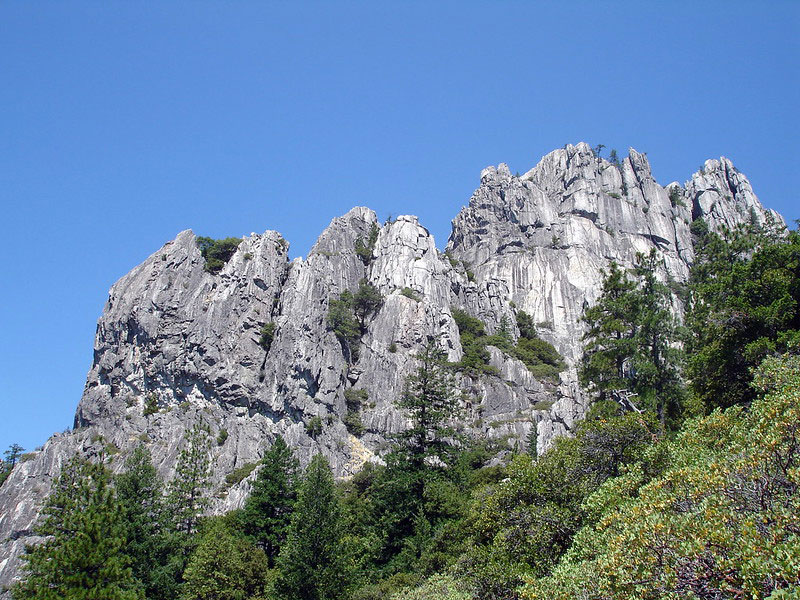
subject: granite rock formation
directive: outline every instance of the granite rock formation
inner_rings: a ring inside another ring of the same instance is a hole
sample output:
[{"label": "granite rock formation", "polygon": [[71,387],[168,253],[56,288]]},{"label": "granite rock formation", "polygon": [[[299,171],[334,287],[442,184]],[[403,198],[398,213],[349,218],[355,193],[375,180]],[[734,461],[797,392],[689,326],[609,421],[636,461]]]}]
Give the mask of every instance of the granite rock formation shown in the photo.
[{"label": "granite rock formation", "polygon": [[[762,207],[746,178],[727,159],[711,160],[682,187],[675,183],[662,187],[654,180],[646,155],[632,151],[618,166],[598,157],[583,143],[554,151],[527,173],[515,177],[504,164],[483,170],[479,188],[454,220],[446,253],[438,251],[433,238],[415,217],[403,216],[381,225],[372,211],[358,206],[330,223],[305,259],[288,260],[288,243],[274,230],[245,237],[218,275],[207,272],[194,232],[183,231],[114,285],[97,328],[94,357],[72,431],[57,435],[16,467],[0,490],[0,585],[8,585],[16,575],[23,546],[35,540],[31,533],[39,508],[62,464],[76,453],[108,461],[117,471],[135,445],[146,442],[164,479],[172,477],[185,430],[201,419],[212,431],[212,510],[219,512],[242,505],[252,477],[229,486],[224,477],[243,465],[256,462],[277,434],[282,434],[304,464],[318,451],[327,455],[338,476],[348,476],[387,449],[389,435],[402,429],[407,421],[393,405],[415,365],[415,354],[433,335],[455,362],[463,354],[451,307],[458,307],[485,322],[490,333],[521,309],[533,316],[540,335],[560,351],[569,365],[557,381],[536,379],[523,363],[490,347],[497,376],[463,376],[464,401],[463,424],[469,432],[523,447],[536,427],[539,451],[547,447],[555,436],[567,434],[586,409],[586,400],[577,383],[576,362],[581,355],[582,313],[599,295],[603,270],[613,260],[630,267],[637,253],[657,249],[664,257],[663,277],[685,282],[693,259],[692,220],[702,217],[712,229],[781,218]],[[354,291],[364,278],[384,295],[383,306],[369,321],[360,342],[358,360],[351,363],[327,322],[329,301],[345,290]],[[342,423],[348,409],[343,392],[351,388],[367,390],[360,416],[366,431],[357,438]],[[374,226],[378,236],[366,260],[356,252],[357,240],[367,240]],[[276,329],[268,349],[260,341],[260,329],[271,322]],[[321,433],[309,432],[308,424],[317,416],[323,425]]]}]

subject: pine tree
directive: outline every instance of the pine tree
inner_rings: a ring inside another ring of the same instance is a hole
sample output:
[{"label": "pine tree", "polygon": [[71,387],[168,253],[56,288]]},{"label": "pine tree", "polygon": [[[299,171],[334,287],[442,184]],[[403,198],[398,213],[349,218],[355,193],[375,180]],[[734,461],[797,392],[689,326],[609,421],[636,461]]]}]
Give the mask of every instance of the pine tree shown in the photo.
[{"label": "pine tree", "polygon": [[188,533],[194,532],[198,518],[208,503],[208,499],[203,496],[204,490],[209,487],[209,454],[211,445],[209,431],[205,424],[199,422],[185,433],[184,446],[179,455],[177,463],[175,476],[170,485],[170,492],[168,498],[168,507],[175,520],[176,530]]},{"label": "pine tree", "polygon": [[757,395],[751,384],[753,369],[767,356],[800,347],[800,234],[796,231],[785,233],[775,232],[775,224],[767,223],[765,229],[755,231],[744,229],[719,235],[702,231],[690,280],[690,302],[687,319],[690,334],[687,345],[687,371],[692,390],[707,410],[752,402]]},{"label": "pine tree", "polygon": [[678,369],[681,354],[675,346],[678,335],[678,327],[670,309],[670,289],[657,279],[658,256],[654,250],[648,255],[638,254],[632,280],[614,263],[605,275],[601,295],[596,304],[586,310],[582,320],[589,326],[585,336],[584,356],[579,374],[581,382],[587,389],[598,392],[598,400],[610,400],[624,390],[638,397],[638,405],[655,410],[663,427],[669,417],[676,417],[683,397],[683,390]]},{"label": "pine tree", "polygon": [[654,249],[646,256],[639,253],[634,273],[639,280],[637,304],[638,312],[636,319],[638,327],[636,338],[638,350],[633,358],[634,380],[633,390],[638,394],[644,406],[654,408],[662,427],[665,427],[668,417],[673,419],[677,417],[680,410],[684,393],[679,371],[681,352],[673,345],[678,338],[678,327],[670,306],[670,292],[667,286],[656,279],[656,271],[660,261]]},{"label": "pine tree", "polygon": [[4,451],[5,461],[7,467],[9,471],[15,466],[19,458],[25,450],[21,445],[15,443],[10,446],[8,450]]},{"label": "pine tree", "polygon": [[162,483],[153,464],[150,452],[144,445],[139,445],[125,462],[125,470],[115,477],[115,485],[127,541],[126,552],[130,557],[134,576],[141,584],[147,598],[159,598],[157,580],[159,571],[167,561],[163,560],[165,541],[163,537],[169,533],[164,521],[165,516],[162,498]]},{"label": "pine tree", "polygon": [[408,378],[406,388],[396,406],[405,410],[411,421],[411,427],[397,436],[400,443],[398,451],[405,454],[414,469],[420,471],[424,469],[426,459],[435,457],[446,463],[451,459],[455,445],[455,432],[451,421],[457,416],[459,398],[445,352],[438,346],[435,340],[430,340],[418,356],[420,364],[415,373]]},{"label": "pine tree", "polygon": [[358,321],[361,333],[365,333],[367,328],[367,319],[379,310],[383,303],[383,298],[379,290],[365,279],[361,279],[357,290],[353,297],[353,310]]},{"label": "pine tree", "polygon": [[297,487],[297,472],[298,464],[291,450],[281,436],[277,436],[274,443],[264,455],[251,494],[248,498],[239,517],[242,530],[251,540],[265,552],[272,567],[286,538],[296,497]]},{"label": "pine tree", "polygon": [[348,289],[340,294],[338,299],[332,298],[329,303],[329,309],[327,317],[328,325],[333,331],[342,346],[343,352],[349,364],[357,361],[359,353],[359,341],[361,334],[360,326],[355,316],[353,309],[354,300],[352,294]]},{"label": "pine tree", "polygon": [[276,590],[280,598],[287,600],[334,600],[345,597],[348,580],[347,571],[343,553],[340,519],[341,510],[329,464],[322,455],[317,454],[309,465],[299,489],[298,497],[287,540],[278,559],[279,576],[276,582]]},{"label": "pine tree", "polygon": [[609,270],[604,276],[601,294],[596,303],[585,310],[582,320],[589,327],[583,338],[585,342],[583,361],[579,374],[582,384],[586,387],[597,391],[601,400],[607,399],[611,391],[627,388],[628,382],[628,374],[630,370],[630,361],[636,349],[635,338],[637,330],[635,319],[638,309],[634,293],[635,285],[618,266],[616,262],[612,262]]},{"label": "pine tree", "polygon": [[14,443],[4,452],[5,460],[0,465],[0,486],[7,479],[20,457],[24,451],[24,448],[18,444]]},{"label": "pine tree", "polygon": [[103,465],[93,464],[76,457],[66,463],[42,511],[42,519],[36,529],[37,534],[47,538],[43,543],[28,547],[25,557],[27,577],[14,587],[12,593],[15,600],[139,600],[143,597],[135,582],[128,564],[129,558],[124,554],[125,532],[120,507],[111,484],[111,475]]}]

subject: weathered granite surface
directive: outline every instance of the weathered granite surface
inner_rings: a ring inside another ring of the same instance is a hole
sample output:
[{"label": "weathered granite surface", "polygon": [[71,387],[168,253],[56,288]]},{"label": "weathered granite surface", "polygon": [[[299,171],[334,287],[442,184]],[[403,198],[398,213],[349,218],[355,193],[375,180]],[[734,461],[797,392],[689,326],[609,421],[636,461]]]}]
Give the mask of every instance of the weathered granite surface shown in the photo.
[{"label": "weathered granite surface", "polygon": [[[524,446],[531,428],[536,426],[540,451],[556,436],[566,434],[585,411],[586,401],[577,383],[575,364],[581,354],[581,313],[599,295],[603,270],[613,260],[630,267],[637,253],[656,248],[664,256],[664,277],[685,281],[693,258],[691,220],[702,216],[714,228],[781,217],[762,207],[746,178],[726,159],[712,160],[682,188],[674,183],[662,188],[653,178],[646,155],[631,151],[618,167],[598,157],[583,143],[554,151],[524,175],[513,177],[505,165],[484,169],[479,187],[454,221],[446,255],[438,251],[431,234],[410,215],[380,225],[371,209],[358,207],[331,222],[305,259],[287,259],[288,243],[275,231],[248,235],[219,274],[207,274],[194,232],[182,232],[114,285],[97,328],[94,362],[75,416],[75,431],[54,435],[37,454],[17,466],[0,491],[0,586],[12,582],[39,509],[62,465],[74,453],[107,460],[116,471],[136,444],[147,443],[163,478],[171,478],[185,430],[201,419],[211,428],[213,439],[224,429],[228,438],[212,445],[214,512],[240,507],[249,490],[249,478],[229,488],[224,477],[242,464],[255,463],[277,434],[283,435],[304,464],[317,452],[325,453],[339,477],[353,474],[366,460],[378,460],[390,434],[405,427],[405,417],[392,406],[415,367],[414,353],[435,335],[454,361],[463,352],[450,308],[456,306],[485,321],[490,332],[496,330],[504,316],[513,324],[514,306],[533,315],[541,336],[557,347],[570,365],[558,382],[536,380],[521,362],[491,348],[491,360],[500,375],[461,379],[465,393],[464,424],[472,433]],[[363,277],[378,288],[386,299],[361,340],[359,361],[349,365],[335,336],[327,325],[328,302],[345,290],[355,290]],[[361,414],[366,431],[359,439],[348,433],[342,421],[346,413],[344,390],[353,387],[369,393]],[[367,238],[374,223],[380,231],[368,265],[355,253],[356,240]],[[258,344],[261,326],[272,321],[278,327],[268,352]],[[312,438],[305,429],[314,416],[322,419],[323,432]],[[145,404],[155,399],[159,411],[145,416]],[[405,287],[415,291],[416,299],[400,293]]]}]

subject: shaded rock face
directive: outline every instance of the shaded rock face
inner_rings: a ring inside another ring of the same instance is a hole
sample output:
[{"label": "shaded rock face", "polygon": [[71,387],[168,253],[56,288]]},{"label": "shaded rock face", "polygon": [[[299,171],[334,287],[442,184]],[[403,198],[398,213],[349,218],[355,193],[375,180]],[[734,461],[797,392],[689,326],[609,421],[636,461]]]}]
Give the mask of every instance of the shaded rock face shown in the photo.
[{"label": "shaded rock face", "polygon": [[[725,159],[711,161],[682,188],[675,183],[663,188],[653,179],[646,156],[632,150],[618,167],[596,157],[586,143],[554,151],[523,176],[512,176],[505,165],[484,169],[479,187],[454,221],[446,255],[438,251],[431,235],[411,215],[380,225],[373,211],[359,207],[332,221],[304,260],[288,261],[288,243],[274,230],[245,237],[218,275],[207,273],[193,232],[184,231],[114,285],[97,328],[94,362],[76,413],[74,431],[53,436],[38,453],[18,465],[0,490],[0,585],[8,585],[16,575],[23,545],[36,540],[31,534],[40,507],[63,463],[75,454],[106,460],[117,471],[136,444],[147,443],[162,477],[171,479],[185,431],[201,420],[211,429],[213,511],[222,512],[242,505],[254,476],[230,487],[224,477],[246,463],[256,463],[278,433],[284,436],[304,465],[318,451],[326,455],[338,476],[352,475],[368,460],[380,460],[392,434],[406,427],[405,416],[393,407],[416,364],[415,353],[434,337],[454,362],[463,354],[451,307],[458,307],[483,320],[491,334],[504,318],[513,325],[516,306],[532,315],[540,333],[565,356],[568,367],[558,381],[537,380],[522,363],[490,347],[491,362],[499,376],[463,377],[463,426],[473,434],[524,447],[534,427],[540,452],[558,435],[567,434],[585,411],[587,401],[577,383],[576,364],[581,355],[582,313],[599,295],[604,270],[613,259],[629,268],[637,253],[656,248],[664,257],[663,277],[685,282],[693,259],[691,220],[702,216],[712,229],[781,218],[762,207],[746,179]],[[327,325],[328,303],[346,290],[355,291],[363,278],[375,286],[385,298],[381,309],[368,321],[356,363],[349,364],[340,342]],[[342,423],[348,410],[343,393],[350,388],[367,390],[367,399],[359,410],[365,432],[357,438]],[[357,240],[367,240],[373,226],[379,230],[370,260],[364,261],[355,251]],[[275,335],[268,349],[259,344],[261,327],[275,324]],[[306,427],[317,416],[323,431],[312,436]]]}]

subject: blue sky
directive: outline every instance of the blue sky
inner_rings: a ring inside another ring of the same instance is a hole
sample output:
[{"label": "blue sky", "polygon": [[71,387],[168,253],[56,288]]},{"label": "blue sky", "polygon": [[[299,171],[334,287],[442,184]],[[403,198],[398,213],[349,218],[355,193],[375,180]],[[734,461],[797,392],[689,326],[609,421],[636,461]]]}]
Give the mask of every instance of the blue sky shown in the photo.
[{"label": "blue sky", "polygon": [[215,238],[277,229],[291,242],[291,255],[304,255],[329,220],[356,205],[370,206],[380,215],[417,214],[443,247],[453,217],[468,200],[483,167],[505,161],[513,171],[526,171],[551,149],[579,141],[647,152],[659,182],[684,181],[707,159],[726,155],[749,177],[763,203],[791,220],[800,218],[795,150],[798,138],[800,2],[577,2],[564,9],[559,2],[306,2],[6,2],[0,6],[0,190],[4,228],[0,361],[0,446],[18,442],[29,449],[70,425],[91,361],[95,326],[112,283],[186,227]]}]

